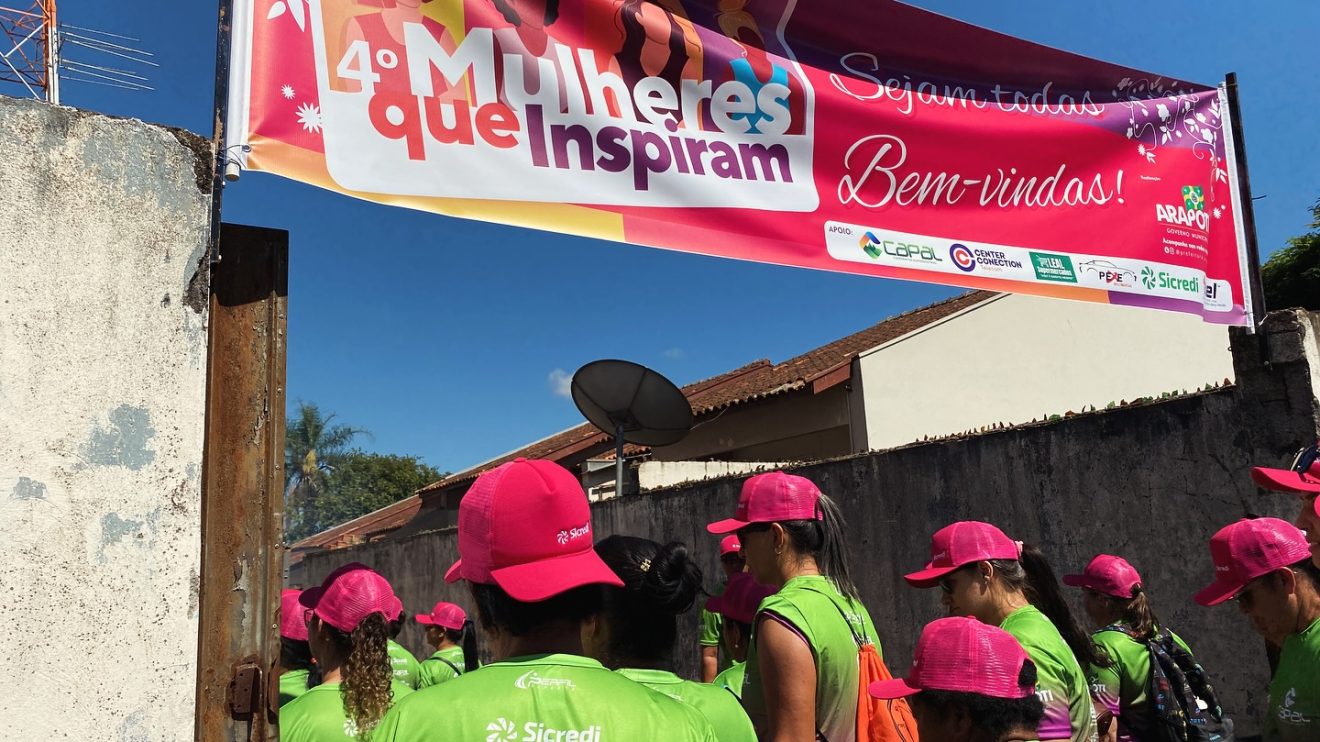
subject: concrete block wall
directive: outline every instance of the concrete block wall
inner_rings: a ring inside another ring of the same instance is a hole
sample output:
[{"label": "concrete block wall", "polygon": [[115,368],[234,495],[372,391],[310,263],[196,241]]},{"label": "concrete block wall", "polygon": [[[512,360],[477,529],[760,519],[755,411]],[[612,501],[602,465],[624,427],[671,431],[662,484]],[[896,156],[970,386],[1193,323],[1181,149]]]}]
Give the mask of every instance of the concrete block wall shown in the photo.
[{"label": "concrete block wall", "polygon": [[209,235],[211,153],[208,142],[186,132],[0,96],[0,324],[0,668],[0,704],[6,740],[68,739],[175,742],[193,737],[196,672],[200,510],[207,341],[208,274],[204,254]]}]

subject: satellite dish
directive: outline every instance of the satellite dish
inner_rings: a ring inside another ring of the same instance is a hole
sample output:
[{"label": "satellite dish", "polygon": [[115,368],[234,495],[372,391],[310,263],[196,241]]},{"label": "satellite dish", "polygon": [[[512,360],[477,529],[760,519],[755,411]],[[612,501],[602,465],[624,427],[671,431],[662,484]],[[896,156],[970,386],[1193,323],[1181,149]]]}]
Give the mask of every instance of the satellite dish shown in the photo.
[{"label": "satellite dish", "polygon": [[616,490],[622,495],[624,458],[623,451],[625,442],[649,446],[671,445],[683,439],[692,427],[693,414],[690,404],[679,388],[661,374],[639,364],[621,360],[599,360],[587,364],[576,371],[571,382],[571,393],[574,403],[587,420],[601,430],[614,436],[616,444]]}]

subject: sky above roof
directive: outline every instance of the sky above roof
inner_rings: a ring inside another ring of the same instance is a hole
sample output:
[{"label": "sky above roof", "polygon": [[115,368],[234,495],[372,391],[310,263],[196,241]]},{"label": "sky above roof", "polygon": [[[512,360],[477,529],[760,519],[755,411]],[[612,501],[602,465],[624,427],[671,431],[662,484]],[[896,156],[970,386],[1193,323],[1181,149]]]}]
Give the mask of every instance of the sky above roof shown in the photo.
[{"label": "sky above roof", "polygon": [[[681,384],[716,375],[759,358],[782,361],[894,315],[960,293],[945,287],[738,262],[480,223],[367,203],[265,174],[250,174],[224,192],[224,220],[290,230],[288,398],[315,402],[347,423],[373,431],[364,449],[418,455],[440,469],[459,470],[582,422],[566,391],[572,371],[594,358],[619,357],[649,365]],[[916,5],[1023,38],[1175,78],[1213,84],[1231,70],[1239,74],[1250,171],[1262,251],[1267,254],[1307,229],[1309,206],[1320,194],[1320,152],[1309,95],[1314,88],[1314,29],[1320,28],[1320,2],[1297,0],[1255,4],[1245,13],[1241,2],[1161,3],[1127,0],[1082,4],[1040,0],[996,4],[923,0]],[[136,37],[162,66],[149,72],[155,91],[131,92],[69,82],[64,88],[64,104],[191,129],[209,137],[213,126],[215,2],[60,0],[62,22]]]}]

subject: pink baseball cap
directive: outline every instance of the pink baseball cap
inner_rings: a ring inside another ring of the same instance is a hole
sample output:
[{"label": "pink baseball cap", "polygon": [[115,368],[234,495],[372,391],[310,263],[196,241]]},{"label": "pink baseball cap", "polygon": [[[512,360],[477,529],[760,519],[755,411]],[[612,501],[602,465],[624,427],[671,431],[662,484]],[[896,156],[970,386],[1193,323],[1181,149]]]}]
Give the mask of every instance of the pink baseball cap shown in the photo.
[{"label": "pink baseball cap", "polygon": [[400,599],[396,596],[395,596],[389,607],[386,616],[390,621],[397,621],[402,619],[404,612],[404,607]]},{"label": "pink baseball cap", "polygon": [[570,472],[553,462],[519,458],[481,474],[459,503],[458,542],[460,558],[444,575],[447,583],[463,579],[479,584],[495,584],[517,601],[538,602],[583,585],[604,584],[622,588],[624,582],[596,555],[593,544],[589,503],[580,483]]},{"label": "pink baseball cap", "polygon": [[745,624],[753,623],[759,605],[767,597],[777,592],[777,588],[757,582],[749,573],[737,573],[730,578],[723,593],[708,600],[706,606],[706,610]]},{"label": "pink baseball cap", "polygon": [[[1296,456],[1290,469],[1278,469],[1262,467],[1254,467],[1251,471],[1252,479],[1260,486],[1269,490],[1302,494],[1311,494],[1320,493],[1320,448],[1316,444],[1301,450]],[[1320,498],[1316,504],[1316,512],[1320,515]]]},{"label": "pink baseball cap", "polygon": [[819,520],[823,517],[818,507],[821,492],[815,484],[807,478],[778,471],[751,476],[743,483],[734,517],[709,524],[706,529],[713,534],[732,533],[752,523],[765,523],[802,520]]},{"label": "pink baseball cap", "polygon": [[1009,632],[968,617],[950,617],[936,620],[926,625],[919,639],[908,677],[874,682],[868,688],[870,696],[886,700],[910,696],[924,690],[965,692],[997,698],[1020,699],[1035,694],[1034,684],[1020,685],[1019,680],[1023,666],[1030,658],[1019,643]]},{"label": "pink baseball cap", "polygon": [[904,576],[910,585],[920,588],[936,587],[942,577],[967,564],[987,560],[1018,560],[1021,555],[1022,543],[1011,539],[998,528],[990,524],[976,521],[960,521],[942,528],[932,536],[930,560],[924,569]]},{"label": "pink baseball cap", "polygon": [[1194,595],[1194,601],[1203,606],[1218,605],[1235,596],[1248,582],[1276,570],[1311,558],[1307,537],[1295,526],[1277,518],[1257,518],[1240,520],[1219,530],[1212,538],[1209,545],[1215,572],[1215,581]]},{"label": "pink baseball cap", "polygon": [[299,603],[299,597],[303,591],[296,589],[284,589],[281,594],[280,637],[297,641],[308,641],[308,632],[304,617],[304,610]]},{"label": "pink baseball cap", "polygon": [[1117,598],[1128,599],[1134,597],[1134,588],[1142,583],[1141,577],[1132,565],[1121,557],[1101,553],[1092,559],[1082,574],[1065,575],[1062,579],[1063,583],[1070,586],[1090,589]]},{"label": "pink baseball cap", "polygon": [[721,557],[730,554],[738,554],[741,550],[741,545],[736,535],[728,535],[721,539],[719,546],[719,553]]},{"label": "pink baseball cap", "polygon": [[341,568],[330,575],[321,586],[303,591],[299,599],[299,603],[327,623],[343,632],[352,632],[369,614],[380,613],[388,620],[397,600],[388,581],[375,571],[358,564],[355,568]]},{"label": "pink baseball cap", "polygon": [[444,601],[436,603],[431,613],[427,614],[417,614],[416,619],[419,624],[428,625],[434,625],[443,628],[456,631],[461,630],[467,619],[465,611],[458,605]]}]

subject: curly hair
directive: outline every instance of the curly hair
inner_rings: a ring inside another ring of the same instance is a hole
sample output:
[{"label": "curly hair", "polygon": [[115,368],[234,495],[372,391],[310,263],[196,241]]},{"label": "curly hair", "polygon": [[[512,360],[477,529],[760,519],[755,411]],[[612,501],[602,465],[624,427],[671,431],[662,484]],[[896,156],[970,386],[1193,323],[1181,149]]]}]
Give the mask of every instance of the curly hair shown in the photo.
[{"label": "curly hair", "polygon": [[361,621],[349,635],[326,624],[331,637],[347,656],[342,669],[341,693],[345,714],[355,725],[360,736],[366,739],[391,705],[393,698],[391,686],[392,670],[387,650],[390,627],[383,614],[373,613]]}]

